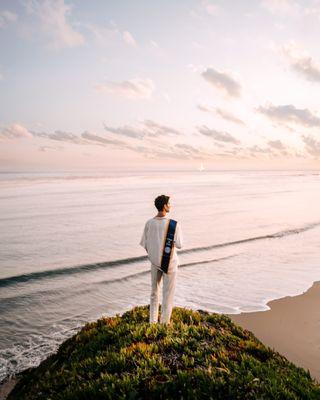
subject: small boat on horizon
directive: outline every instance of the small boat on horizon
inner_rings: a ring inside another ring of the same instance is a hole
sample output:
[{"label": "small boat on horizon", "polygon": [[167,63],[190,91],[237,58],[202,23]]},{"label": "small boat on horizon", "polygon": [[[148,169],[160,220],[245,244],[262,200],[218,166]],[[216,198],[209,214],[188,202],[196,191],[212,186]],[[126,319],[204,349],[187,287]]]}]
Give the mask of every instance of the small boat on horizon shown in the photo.
[{"label": "small boat on horizon", "polygon": [[201,164],[199,168],[197,169],[200,171],[206,170],[205,169],[202,161]]}]

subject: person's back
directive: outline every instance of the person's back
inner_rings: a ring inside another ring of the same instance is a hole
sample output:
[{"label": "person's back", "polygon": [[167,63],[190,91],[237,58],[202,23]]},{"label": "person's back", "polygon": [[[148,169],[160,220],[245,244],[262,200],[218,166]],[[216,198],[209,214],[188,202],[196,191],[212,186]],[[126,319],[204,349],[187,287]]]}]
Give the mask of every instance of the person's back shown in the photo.
[{"label": "person's back", "polygon": [[[161,217],[155,216],[147,221],[145,225],[145,230],[144,234],[140,243],[146,250],[148,254],[148,257],[152,264],[158,266],[160,269],[163,252],[165,237],[170,219],[165,216]],[[176,248],[181,249],[182,245],[182,237],[181,233],[180,224],[177,223],[174,240],[174,244],[168,270],[168,274],[177,271],[179,260]]]},{"label": "person's back", "polygon": [[[155,198],[155,205],[158,210],[158,214],[146,222],[141,239],[140,244],[147,251],[149,259],[151,263],[151,281],[150,316],[150,322],[158,322],[159,294],[159,285],[164,275],[163,288],[162,312],[160,322],[169,323],[171,317],[173,297],[174,293],[179,260],[177,255],[176,248],[182,248],[182,237],[180,225],[177,221],[171,220],[165,216],[170,210],[169,196],[162,195]],[[170,237],[174,238],[171,241]]]}]

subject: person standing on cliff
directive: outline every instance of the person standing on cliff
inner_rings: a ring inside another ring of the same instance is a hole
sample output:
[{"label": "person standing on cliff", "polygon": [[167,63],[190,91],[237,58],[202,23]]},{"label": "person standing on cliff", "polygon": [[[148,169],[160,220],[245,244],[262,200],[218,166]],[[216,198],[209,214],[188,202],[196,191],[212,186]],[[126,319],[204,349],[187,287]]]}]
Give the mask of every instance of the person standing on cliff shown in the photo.
[{"label": "person standing on cliff", "polygon": [[170,207],[169,196],[161,195],[155,199],[154,204],[158,211],[157,215],[146,222],[141,239],[140,244],[147,252],[151,265],[151,285],[150,308],[150,314],[149,323],[158,323],[159,303],[159,289],[163,277],[163,291],[161,312],[160,323],[164,323],[169,324],[171,316],[179,261],[176,249],[182,249],[182,235],[180,225],[175,220],[167,218],[166,214],[170,212]]}]

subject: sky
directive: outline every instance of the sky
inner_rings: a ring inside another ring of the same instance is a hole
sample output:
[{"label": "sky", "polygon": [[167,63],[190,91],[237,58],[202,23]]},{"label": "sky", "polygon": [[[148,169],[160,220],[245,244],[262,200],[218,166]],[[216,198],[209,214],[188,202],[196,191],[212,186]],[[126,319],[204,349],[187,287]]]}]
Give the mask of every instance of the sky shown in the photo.
[{"label": "sky", "polygon": [[319,169],[320,165],[320,0],[260,0],[216,1],[202,0],[122,1],[92,0],[88,2],[77,0],[0,0],[0,171],[115,169],[197,169],[202,164],[205,169]]}]

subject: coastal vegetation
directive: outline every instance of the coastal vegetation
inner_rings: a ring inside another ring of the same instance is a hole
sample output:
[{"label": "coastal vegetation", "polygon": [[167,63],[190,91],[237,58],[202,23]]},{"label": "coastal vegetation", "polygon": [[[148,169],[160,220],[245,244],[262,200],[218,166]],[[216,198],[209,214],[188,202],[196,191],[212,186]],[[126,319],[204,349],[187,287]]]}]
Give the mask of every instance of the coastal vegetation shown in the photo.
[{"label": "coastal vegetation", "polygon": [[297,367],[280,354],[265,346],[250,332],[234,324],[228,316],[174,307],[171,324],[149,324],[149,306],[139,306],[123,314],[112,317],[103,317],[96,321],[88,323],[76,334],[61,344],[57,352],[46,359],[38,367],[28,369],[21,374],[21,378],[9,396],[8,400],[41,399],[82,400],[123,399],[266,399],[320,399],[320,387],[304,369]]}]

